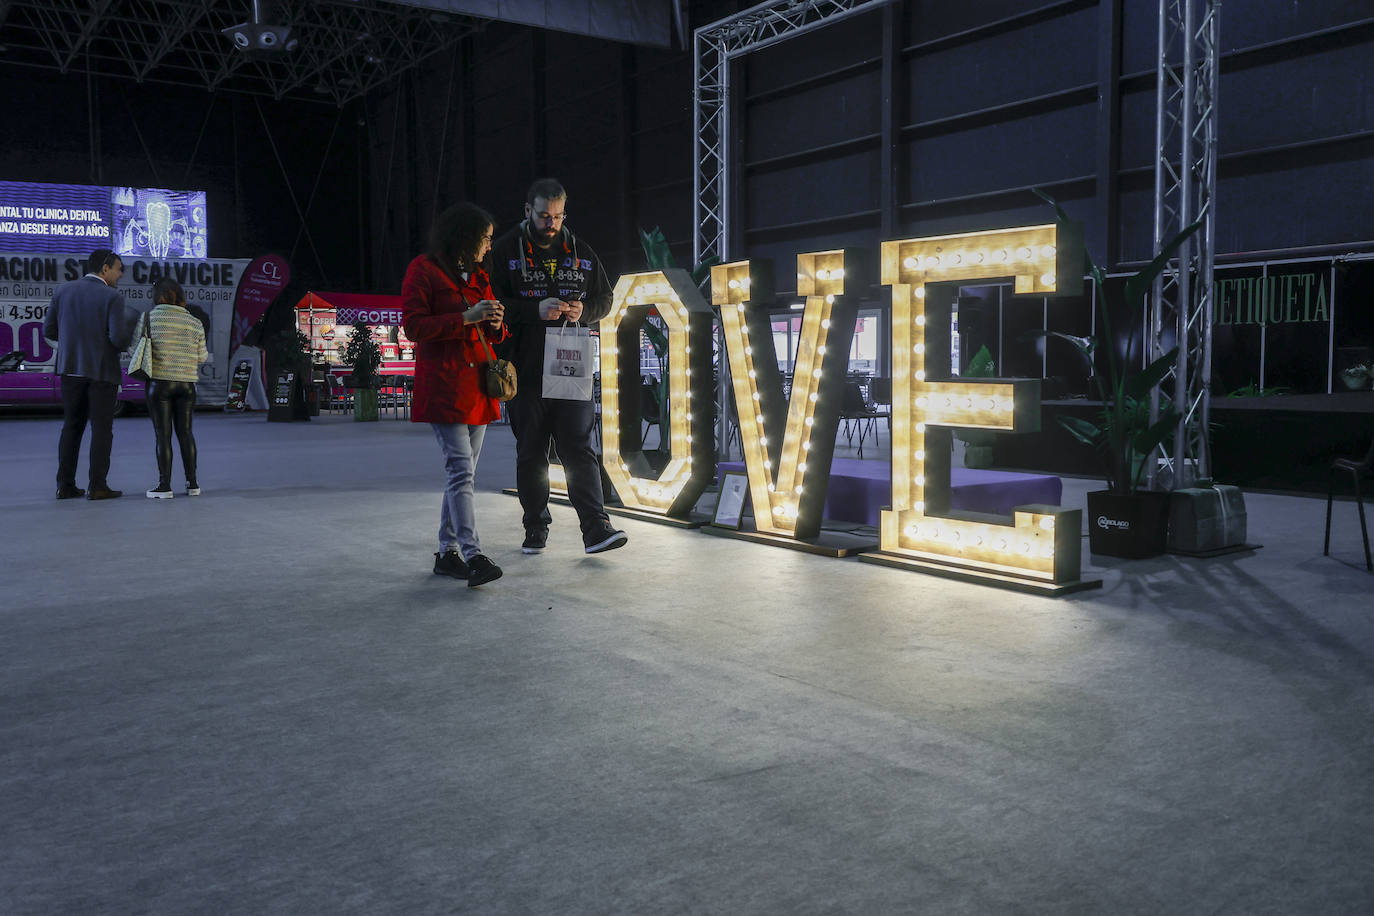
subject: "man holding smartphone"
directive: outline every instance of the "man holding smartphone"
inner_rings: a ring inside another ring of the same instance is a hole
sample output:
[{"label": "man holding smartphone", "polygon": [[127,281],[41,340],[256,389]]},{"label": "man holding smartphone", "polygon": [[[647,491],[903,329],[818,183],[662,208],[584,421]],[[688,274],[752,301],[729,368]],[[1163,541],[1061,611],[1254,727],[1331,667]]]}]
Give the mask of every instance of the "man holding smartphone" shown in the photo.
[{"label": "man holding smartphone", "polygon": [[565,225],[567,193],[558,180],[546,178],[533,182],[526,196],[525,220],[494,242],[491,253],[491,288],[503,304],[510,337],[501,352],[516,365],[519,392],[507,405],[517,444],[516,476],[525,532],[522,552],[539,554],[547,544],[549,517],[548,445],[552,439],[565,470],[570,501],[579,516],[585,552],[591,555],[624,546],[627,535],[612,526],[604,507],[599,458],[591,443],[596,411],[594,402],[543,397],[542,384],[546,329],[570,323],[591,326],[610,312],[612,289],[601,262],[593,250]]}]

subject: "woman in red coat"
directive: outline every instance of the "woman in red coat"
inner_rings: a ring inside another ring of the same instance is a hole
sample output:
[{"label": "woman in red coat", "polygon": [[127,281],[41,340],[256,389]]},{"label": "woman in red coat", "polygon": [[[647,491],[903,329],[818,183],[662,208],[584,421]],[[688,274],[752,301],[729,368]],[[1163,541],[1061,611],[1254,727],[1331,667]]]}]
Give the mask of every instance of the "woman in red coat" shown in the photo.
[{"label": "woman in red coat", "polygon": [[499,578],[503,571],[481,552],[475,525],[474,476],[487,424],[499,417],[499,402],[483,393],[480,384],[481,367],[492,359],[490,346],[506,338],[502,305],[492,294],[487,273],[481,265],[492,243],[493,219],[486,211],[468,202],[449,207],[434,220],[428,252],[410,262],[402,287],[403,326],[407,337],[415,343],[416,358],[412,421],[430,423],[444,456],[447,477],[442,506],[434,573],[466,580],[471,588]]}]

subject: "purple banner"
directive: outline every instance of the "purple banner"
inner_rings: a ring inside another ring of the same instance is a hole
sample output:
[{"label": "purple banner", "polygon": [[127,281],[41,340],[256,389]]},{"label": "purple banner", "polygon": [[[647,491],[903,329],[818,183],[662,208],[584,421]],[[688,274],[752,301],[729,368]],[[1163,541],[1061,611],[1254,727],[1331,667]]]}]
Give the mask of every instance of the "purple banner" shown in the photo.
[{"label": "purple banner", "polygon": [[402,311],[398,309],[374,308],[355,308],[349,307],[336,309],[335,326],[349,326],[361,321],[369,326],[392,325],[402,325]]},{"label": "purple banner", "polygon": [[110,189],[106,187],[0,181],[0,250],[66,254],[71,253],[85,254],[97,248],[110,248]]}]

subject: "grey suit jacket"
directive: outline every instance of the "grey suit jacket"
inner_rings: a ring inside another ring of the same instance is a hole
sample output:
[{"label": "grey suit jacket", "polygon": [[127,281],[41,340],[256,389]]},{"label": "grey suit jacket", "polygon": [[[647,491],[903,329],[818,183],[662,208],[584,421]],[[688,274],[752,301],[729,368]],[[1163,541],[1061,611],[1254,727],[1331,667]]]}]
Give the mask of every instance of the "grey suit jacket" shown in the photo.
[{"label": "grey suit jacket", "polygon": [[88,275],[60,286],[50,302],[43,328],[44,336],[57,342],[56,371],[59,375],[73,375],[117,384],[121,382],[120,354],[130,343],[138,313],[126,305],[122,295],[99,279]]}]

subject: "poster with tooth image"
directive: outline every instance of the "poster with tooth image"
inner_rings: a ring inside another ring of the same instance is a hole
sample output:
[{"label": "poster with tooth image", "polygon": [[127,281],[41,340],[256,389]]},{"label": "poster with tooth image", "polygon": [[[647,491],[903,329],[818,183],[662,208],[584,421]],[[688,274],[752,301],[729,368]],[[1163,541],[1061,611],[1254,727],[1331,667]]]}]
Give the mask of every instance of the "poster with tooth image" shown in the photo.
[{"label": "poster with tooth image", "polygon": [[208,254],[206,208],[206,192],[181,190],[116,187],[111,189],[110,209],[112,250],[124,257],[177,258],[204,258]]}]

